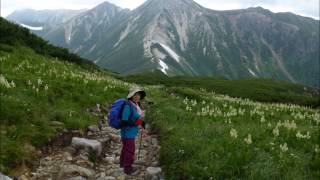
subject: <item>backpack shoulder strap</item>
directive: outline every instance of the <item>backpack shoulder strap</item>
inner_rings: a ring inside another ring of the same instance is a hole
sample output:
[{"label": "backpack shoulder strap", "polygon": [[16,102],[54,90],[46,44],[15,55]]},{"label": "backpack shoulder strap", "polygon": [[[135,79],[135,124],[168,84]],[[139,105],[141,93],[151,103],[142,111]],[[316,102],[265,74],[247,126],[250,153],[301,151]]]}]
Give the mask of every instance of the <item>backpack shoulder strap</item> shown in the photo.
[{"label": "backpack shoulder strap", "polygon": [[126,103],[124,104],[129,105],[130,110],[129,121],[132,119],[133,113],[133,108],[132,110],[133,106],[129,100],[126,100]]},{"label": "backpack shoulder strap", "polygon": [[[121,111],[123,112],[125,106],[128,105],[130,110],[130,112],[129,116],[128,121],[130,124],[134,123],[132,119],[133,115],[133,106],[130,101],[129,103],[129,100],[126,100],[122,107],[122,110]],[[133,122],[130,122],[131,121]]]}]

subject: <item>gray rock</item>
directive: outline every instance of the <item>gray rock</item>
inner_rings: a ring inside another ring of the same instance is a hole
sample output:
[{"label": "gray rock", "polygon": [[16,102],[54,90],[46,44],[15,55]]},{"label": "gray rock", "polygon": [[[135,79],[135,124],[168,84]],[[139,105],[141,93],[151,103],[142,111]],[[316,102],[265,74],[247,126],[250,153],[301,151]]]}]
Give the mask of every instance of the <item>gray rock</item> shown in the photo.
[{"label": "gray rock", "polygon": [[82,147],[87,150],[90,151],[88,150],[93,150],[96,154],[96,155],[100,156],[102,151],[102,146],[101,142],[97,141],[98,140],[93,140],[82,138],[73,137],[72,140],[72,141],[71,145],[78,148],[78,147]]},{"label": "gray rock", "polygon": [[79,157],[80,159],[85,160],[89,160],[89,157],[87,156],[89,156],[87,152],[80,152]]},{"label": "gray rock", "polygon": [[92,125],[88,127],[88,130],[92,132],[94,132],[94,133],[99,131],[99,129],[97,125]]},{"label": "gray rock", "polygon": [[115,179],[120,180],[125,180],[125,178],[126,180],[125,175],[120,175],[122,176],[119,176]]},{"label": "gray rock", "polygon": [[64,126],[64,123],[59,121],[51,121],[51,125],[56,126]]},{"label": "gray rock", "polygon": [[102,143],[107,143],[110,139],[107,137],[105,137],[97,140]]},{"label": "gray rock", "polygon": [[87,133],[88,138],[89,137],[90,137],[94,135],[94,133],[90,131]]},{"label": "gray rock", "polygon": [[89,167],[94,167],[94,163],[90,162],[92,161],[84,160],[77,160],[75,163],[80,166]]},{"label": "gray rock", "polygon": [[44,159],[46,161],[52,161],[52,157],[49,156]]},{"label": "gray rock", "polygon": [[134,164],[141,165],[142,165],[146,162],[144,160],[140,158],[138,161],[138,159],[134,161]]},{"label": "gray rock", "polygon": [[116,178],[112,176],[107,176],[103,177],[99,177],[97,180],[116,180]]},{"label": "gray rock", "polygon": [[87,180],[87,179],[81,176],[76,176],[78,177],[74,177],[66,179],[67,180]]},{"label": "gray rock", "polygon": [[94,171],[90,169],[84,168],[80,166],[74,165],[65,165],[63,166],[62,166],[58,175],[58,179],[61,179],[67,175],[75,174],[76,173],[80,174],[80,176],[88,177],[88,178],[93,176],[94,175]]},{"label": "gray rock", "polygon": [[111,156],[113,157],[105,157],[104,160],[110,164],[111,164],[115,161],[115,157]]},{"label": "gray rock", "polygon": [[28,180],[28,178],[24,175],[21,176],[17,179],[22,180]]},{"label": "gray rock", "polygon": [[64,150],[69,153],[71,154],[71,155],[76,153],[76,149],[73,147],[69,146],[64,149]]},{"label": "gray rock", "polygon": [[158,166],[159,166],[159,162],[155,161],[156,162],[152,162],[151,166],[155,167]]},{"label": "gray rock", "polygon": [[157,145],[158,143],[157,139],[156,138],[152,138],[151,141],[152,146],[153,145]]},{"label": "gray rock", "polygon": [[115,158],[114,161],[115,164],[119,164],[120,162],[120,157],[119,156]]},{"label": "gray rock", "polygon": [[100,109],[101,105],[100,104],[96,104],[96,108],[98,112],[101,112],[101,107]]},{"label": "gray rock", "polygon": [[103,177],[101,178],[106,177],[106,173],[104,172],[103,171],[100,175],[100,177]]},{"label": "gray rock", "polygon": [[0,174],[0,180],[12,180],[10,177],[6,176],[1,173]]},{"label": "gray rock", "polygon": [[148,167],[146,170],[148,175],[155,176],[159,175],[162,171],[163,170],[159,167]]},{"label": "gray rock", "polygon": [[123,175],[124,171],[123,173],[123,169],[117,169],[113,170],[113,172],[111,174],[111,176],[115,177],[119,177],[117,176]]},{"label": "gray rock", "polygon": [[63,154],[63,158],[67,160],[68,161],[72,161],[72,159],[73,159],[71,154],[68,152],[64,152]]},{"label": "gray rock", "polygon": [[115,134],[109,134],[109,139],[112,141],[117,143],[121,142],[121,137],[119,135]]},{"label": "gray rock", "polygon": [[146,123],[146,127],[145,128],[148,133],[151,129],[151,128],[150,124]]}]

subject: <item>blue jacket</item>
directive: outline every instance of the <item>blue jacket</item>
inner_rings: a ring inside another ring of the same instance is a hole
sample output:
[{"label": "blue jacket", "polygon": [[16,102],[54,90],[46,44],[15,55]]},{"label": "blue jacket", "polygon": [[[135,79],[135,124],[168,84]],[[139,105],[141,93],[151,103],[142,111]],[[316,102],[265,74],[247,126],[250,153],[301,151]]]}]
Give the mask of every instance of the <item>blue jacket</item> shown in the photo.
[{"label": "blue jacket", "polygon": [[[135,122],[140,118],[140,114],[138,114],[138,112],[136,108],[133,104],[129,104],[132,102],[128,103],[126,103],[123,109],[122,116],[121,120],[124,121],[128,121],[131,117],[130,121],[131,120]],[[138,126],[133,126],[135,127],[125,127],[121,128],[121,136],[122,138],[133,139],[138,135],[138,130],[139,132]]]}]

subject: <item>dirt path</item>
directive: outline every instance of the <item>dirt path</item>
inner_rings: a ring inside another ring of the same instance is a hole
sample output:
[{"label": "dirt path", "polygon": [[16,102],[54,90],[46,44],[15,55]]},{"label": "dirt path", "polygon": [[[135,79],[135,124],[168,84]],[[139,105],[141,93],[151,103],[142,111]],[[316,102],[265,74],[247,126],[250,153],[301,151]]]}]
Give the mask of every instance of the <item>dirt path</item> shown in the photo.
[{"label": "dirt path", "polygon": [[[140,143],[140,135],[136,139],[136,157],[133,166],[139,170],[133,175],[128,175],[124,174],[123,169],[119,167],[119,158],[122,146],[120,136],[120,131],[110,128],[107,123],[100,123],[100,128],[97,126],[89,126],[87,135],[81,138],[84,141],[95,141],[98,146],[92,145],[99,149],[101,145],[100,157],[96,157],[98,153],[93,153],[93,148],[87,148],[84,146],[77,146],[73,143],[64,148],[61,148],[40,159],[39,166],[32,172],[27,173],[17,178],[23,180],[29,179],[33,180],[38,179],[45,180],[43,179],[60,180],[84,180],[88,179],[109,180],[118,180],[131,179],[140,180],[150,179],[155,180],[164,178],[158,159],[160,147],[158,143],[157,136],[148,133],[148,137],[142,140],[142,142],[139,159],[138,156],[138,151]],[[94,114],[98,116],[100,114]]]}]

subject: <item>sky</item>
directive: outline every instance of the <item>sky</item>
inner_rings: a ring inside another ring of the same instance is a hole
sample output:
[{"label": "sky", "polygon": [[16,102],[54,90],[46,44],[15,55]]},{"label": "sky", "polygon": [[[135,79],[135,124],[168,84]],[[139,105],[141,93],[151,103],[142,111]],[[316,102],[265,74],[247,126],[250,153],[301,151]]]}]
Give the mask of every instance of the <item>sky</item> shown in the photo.
[{"label": "sky", "polygon": [[[201,5],[208,8],[216,10],[244,9],[244,8],[260,6],[264,8],[268,9],[274,12],[290,12],[304,16],[311,17],[315,19],[319,19],[319,0],[222,0],[193,0]],[[22,9],[27,9],[27,8],[40,10],[43,9],[89,9],[107,0],[0,0],[1,2],[1,16],[5,17],[11,13],[15,10]],[[110,2],[124,8],[134,9],[146,1],[147,0],[108,0]]]}]

